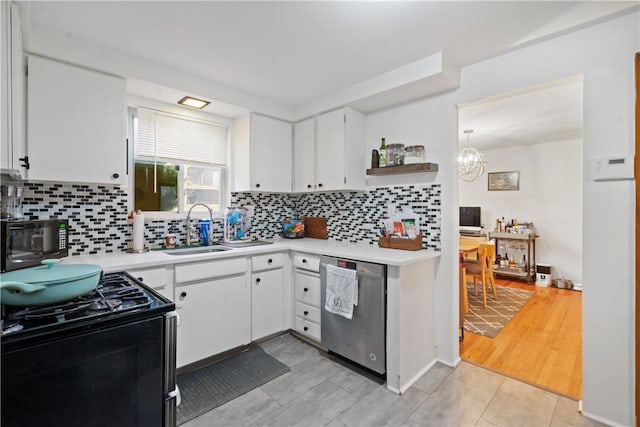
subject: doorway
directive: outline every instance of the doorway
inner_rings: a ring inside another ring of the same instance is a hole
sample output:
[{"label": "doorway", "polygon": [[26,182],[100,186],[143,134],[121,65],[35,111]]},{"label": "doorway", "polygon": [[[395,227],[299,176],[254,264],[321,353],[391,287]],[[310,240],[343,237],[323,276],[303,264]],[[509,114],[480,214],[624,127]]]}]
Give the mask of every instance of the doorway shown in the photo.
[{"label": "doorway", "polygon": [[[479,206],[481,210],[482,233],[489,237],[496,227],[496,220],[504,218],[507,223],[517,222],[530,224],[535,236],[535,263],[550,266],[550,277],[571,279],[577,290],[556,289],[543,282],[536,286],[535,282],[506,274],[496,275],[499,302],[501,292],[505,296],[513,289],[529,291],[531,297],[493,338],[466,331],[460,345],[461,359],[575,399],[580,399],[582,395],[581,320],[582,248],[582,77],[578,76],[458,105],[459,149],[471,146],[483,155],[486,162],[483,173],[473,180],[459,179],[459,207]],[[488,173],[499,177],[501,172],[517,173],[518,185],[490,187]],[[488,291],[487,306],[491,310],[492,294]]]}]

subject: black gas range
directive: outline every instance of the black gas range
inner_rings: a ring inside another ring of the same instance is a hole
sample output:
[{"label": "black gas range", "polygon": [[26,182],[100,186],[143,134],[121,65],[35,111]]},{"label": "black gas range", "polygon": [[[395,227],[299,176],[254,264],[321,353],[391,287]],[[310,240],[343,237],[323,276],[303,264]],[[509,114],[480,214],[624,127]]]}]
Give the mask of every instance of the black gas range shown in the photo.
[{"label": "black gas range", "polygon": [[125,272],[103,274],[95,291],[69,301],[44,306],[16,307],[2,305],[1,364],[1,399],[2,409],[0,421],[1,426],[31,426],[52,425],[81,426],[175,426],[175,378],[176,323],[175,304]]}]

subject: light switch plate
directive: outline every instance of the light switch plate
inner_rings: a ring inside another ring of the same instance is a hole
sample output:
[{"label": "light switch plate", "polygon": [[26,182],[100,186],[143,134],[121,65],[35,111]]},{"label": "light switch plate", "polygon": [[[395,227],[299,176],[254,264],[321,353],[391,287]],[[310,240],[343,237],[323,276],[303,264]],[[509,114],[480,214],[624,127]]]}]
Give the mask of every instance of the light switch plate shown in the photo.
[{"label": "light switch plate", "polygon": [[590,178],[594,181],[630,180],[634,179],[634,156],[630,155],[628,156],[620,156],[594,159],[588,162]]}]

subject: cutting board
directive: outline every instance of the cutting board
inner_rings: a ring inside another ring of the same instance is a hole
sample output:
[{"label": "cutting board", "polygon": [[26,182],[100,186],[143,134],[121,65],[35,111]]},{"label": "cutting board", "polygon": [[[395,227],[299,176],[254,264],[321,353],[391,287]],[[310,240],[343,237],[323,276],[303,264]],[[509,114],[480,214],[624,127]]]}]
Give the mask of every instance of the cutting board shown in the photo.
[{"label": "cutting board", "polygon": [[305,227],[305,237],[311,238],[322,239],[327,239],[327,219],[323,217],[302,217]]}]

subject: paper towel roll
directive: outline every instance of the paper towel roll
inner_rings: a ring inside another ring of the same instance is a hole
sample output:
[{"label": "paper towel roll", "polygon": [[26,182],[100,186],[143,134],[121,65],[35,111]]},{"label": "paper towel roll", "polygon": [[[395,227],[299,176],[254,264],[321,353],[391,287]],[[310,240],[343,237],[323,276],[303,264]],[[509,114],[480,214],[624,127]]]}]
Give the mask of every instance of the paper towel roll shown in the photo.
[{"label": "paper towel roll", "polygon": [[144,249],[144,214],[140,210],[136,210],[133,215],[133,238],[132,249],[135,251],[140,251]]}]

